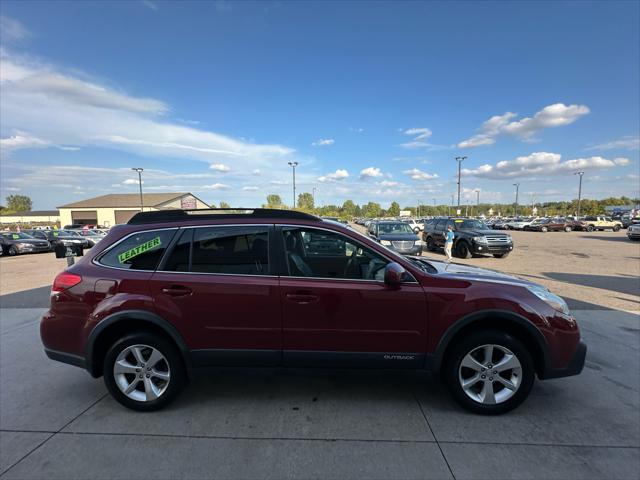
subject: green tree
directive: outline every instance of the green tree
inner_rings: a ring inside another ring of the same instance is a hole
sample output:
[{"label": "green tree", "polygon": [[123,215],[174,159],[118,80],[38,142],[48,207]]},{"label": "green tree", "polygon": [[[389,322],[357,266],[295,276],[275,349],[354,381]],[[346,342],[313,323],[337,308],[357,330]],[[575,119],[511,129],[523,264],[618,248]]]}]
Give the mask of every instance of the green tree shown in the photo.
[{"label": "green tree", "polygon": [[268,195],[267,196],[267,207],[270,208],[281,208],[282,206],[282,200],[280,196],[276,194],[270,194]]},{"label": "green tree", "polygon": [[314,199],[312,194],[307,192],[298,194],[297,206],[302,209],[310,211],[314,211]]},{"label": "green tree", "polygon": [[363,207],[363,212],[366,217],[378,217],[380,213],[381,208],[379,203],[373,202],[369,202],[364,206]]},{"label": "green tree", "polygon": [[352,200],[348,199],[343,203],[342,210],[343,215],[347,217],[352,217],[356,216],[357,212],[357,206]]},{"label": "green tree", "polygon": [[221,201],[220,204],[219,208],[230,208],[230,205],[227,203],[223,201]]},{"label": "green tree", "polygon": [[390,207],[387,212],[388,216],[396,217],[400,215],[400,205],[396,202],[395,201],[391,203]]},{"label": "green tree", "polygon": [[16,212],[23,211],[32,211],[32,200],[28,196],[22,195],[10,195],[6,197],[7,205],[6,209]]}]

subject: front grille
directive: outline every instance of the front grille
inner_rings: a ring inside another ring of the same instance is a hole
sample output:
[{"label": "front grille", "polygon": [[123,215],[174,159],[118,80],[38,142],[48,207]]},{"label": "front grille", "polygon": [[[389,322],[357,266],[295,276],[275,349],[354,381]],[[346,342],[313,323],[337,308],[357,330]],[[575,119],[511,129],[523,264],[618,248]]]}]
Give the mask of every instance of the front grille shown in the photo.
[{"label": "front grille", "polygon": [[508,236],[486,236],[487,242],[490,245],[505,245],[511,242],[511,238]]},{"label": "front grille", "polygon": [[393,248],[400,250],[406,250],[411,249],[414,245],[414,241],[392,241],[392,244]]}]

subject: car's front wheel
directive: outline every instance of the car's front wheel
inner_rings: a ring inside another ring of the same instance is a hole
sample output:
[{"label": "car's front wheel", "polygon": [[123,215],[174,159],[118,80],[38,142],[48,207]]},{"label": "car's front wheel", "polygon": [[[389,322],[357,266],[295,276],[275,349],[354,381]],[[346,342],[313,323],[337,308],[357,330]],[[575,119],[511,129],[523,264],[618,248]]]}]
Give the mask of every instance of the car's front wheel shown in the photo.
[{"label": "car's front wheel", "polygon": [[426,247],[428,251],[434,251],[435,249],[433,238],[429,237],[428,237],[426,241]]},{"label": "car's front wheel", "polygon": [[620,226],[618,225],[617,225],[613,227],[613,231],[616,232],[618,232],[620,230]]},{"label": "car's front wheel", "polygon": [[572,231],[572,227],[568,226],[567,225],[564,229],[565,232],[570,232]]},{"label": "car's front wheel", "polygon": [[170,403],[180,392],[185,384],[186,374],[182,360],[176,348],[165,339],[157,335],[149,333],[136,333],[124,337],[117,341],[108,351],[104,360],[104,381],[110,393],[119,403],[133,410],[150,411],[159,409]]},{"label": "car's front wheel", "polygon": [[18,248],[14,245],[12,245],[8,250],[8,255],[11,256],[15,256],[19,254]]},{"label": "car's front wheel", "polygon": [[466,242],[462,241],[460,242],[459,242],[456,248],[457,253],[460,258],[466,259],[471,258],[472,254],[468,244]]},{"label": "car's front wheel", "polygon": [[457,402],[466,409],[475,413],[492,415],[505,413],[517,407],[527,398],[533,385],[535,372],[532,357],[523,344],[516,338],[503,332],[495,331],[478,331],[462,338],[452,348],[445,361],[443,373],[449,388]]}]

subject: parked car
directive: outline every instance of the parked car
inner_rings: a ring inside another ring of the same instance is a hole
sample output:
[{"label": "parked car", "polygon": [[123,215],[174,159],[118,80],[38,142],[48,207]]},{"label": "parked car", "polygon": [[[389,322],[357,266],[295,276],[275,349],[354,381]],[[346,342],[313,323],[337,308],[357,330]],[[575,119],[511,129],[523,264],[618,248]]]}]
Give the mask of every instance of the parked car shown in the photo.
[{"label": "parked car", "polygon": [[524,225],[522,229],[522,230],[526,231],[535,230],[537,226],[549,220],[545,217],[538,217],[540,218],[536,218],[529,223]]},{"label": "parked car", "polygon": [[414,219],[403,219],[402,221],[410,226],[414,232],[414,233],[418,234],[420,231],[424,230],[424,223],[420,223],[420,222]]},{"label": "parked car", "polygon": [[410,255],[421,255],[422,247],[422,242],[418,236],[412,229],[408,223],[400,221],[378,221],[373,223],[369,231],[370,237],[382,245],[401,254]]},{"label": "parked car", "polygon": [[640,240],[640,222],[639,224],[635,224],[629,225],[627,232],[627,235],[630,240]]},{"label": "parked car", "polygon": [[2,232],[0,235],[0,244],[4,255],[13,256],[28,253],[38,253],[50,251],[50,245],[48,241],[35,238],[32,236],[24,232]]},{"label": "parked car", "polygon": [[545,232],[552,231],[564,231],[569,232],[573,230],[572,222],[568,222],[563,218],[549,218],[543,220],[540,222],[533,224],[528,227],[528,230],[535,231]]},{"label": "parked car", "polygon": [[447,227],[451,226],[454,232],[454,241],[452,253],[462,258],[469,258],[474,254],[490,254],[497,258],[506,258],[514,247],[512,237],[505,233],[498,233],[491,230],[480,220],[461,218],[453,218],[451,219],[439,219],[432,228],[426,229],[423,235],[423,239],[426,244],[427,250],[433,251],[444,246]]},{"label": "parked car", "polygon": [[50,244],[50,250],[53,251],[57,245],[71,246],[76,245],[80,245],[84,249],[89,248],[89,244],[88,240],[67,230],[27,230],[28,233],[36,238],[43,240],[47,240]]},{"label": "parked car", "polygon": [[41,320],[40,331],[46,354],[52,359],[85,368],[94,377],[103,376],[107,389],[120,404],[139,411],[155,410],[169,404],[198,370],[214,366],[363,367],[430,370],[440,374],[456,399],[465,409],[482,414],[500,414],[519,406],[529,395],[536,375],[543,379],[580,374],[587,354],[577,324],[563,299],[537,284],[492,271],[409,256],[403,256],[354,231],[301,212],[259,209],[243,213],[211,214],[172,210],[138,213],[126,224],[115,226],[106,239],[54,279],[50,307]]},{"label": "parked car", "polygon": [[532,223],[536,219],[532,218],[516,218],[518,219],[513,219],[505,224],[506,229],[513,230],[523,230]]},{"label": "parked car", "polygon": [[588,231],[601,230],[601,231],[609,229],[618,232],[622,227],[622,222],[613,220],[611,218],[603,216],[588,216],[583,219],[575,224],[575,228]]}]

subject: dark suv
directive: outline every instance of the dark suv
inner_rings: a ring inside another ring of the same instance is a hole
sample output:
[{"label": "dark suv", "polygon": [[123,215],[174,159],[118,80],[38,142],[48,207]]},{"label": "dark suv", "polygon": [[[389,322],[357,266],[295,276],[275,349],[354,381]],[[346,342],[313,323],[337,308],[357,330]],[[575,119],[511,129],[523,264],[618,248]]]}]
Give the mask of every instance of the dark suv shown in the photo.
[{"label": "dark suv", "polygon": [[471,411],[487,414],[503,413],[517,406],[528,396],[536,375],[542,379],[574,375],[581,372],[587,351],[565,301],[539,285],[492,271],[399,255],[349,228],[300,212],[258,209],[250,210],[161,211],[138,213],[125,225],[117,225],[95,248],[54,279],[50,307],[41,322],[41,337],[48,357],[84,368],[95,377],[104,376],[105,385],[117,401],[135,410],[154,410],[171,402],[195,372],[206,367],[227,366],[366,368],[429,370],[441,374],[458,402]]},{"label": "dark suv", "polygon": [[452,252],[460,258],[470,258],[475,254],[490,254],[497,258],[506,258],[514,248],[512,236],[491,230],[480,220],[461,218],[443,218],[425,227],[423,234],[423,239],[429,251],[444,247],[446,228],[451,226],[454,233],[454,242]]}]

